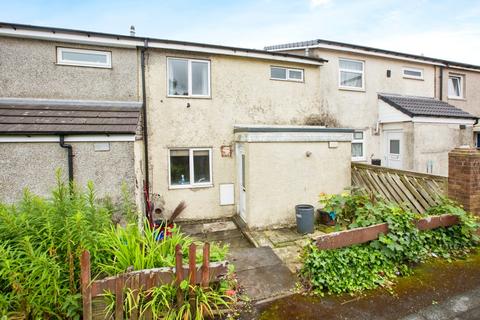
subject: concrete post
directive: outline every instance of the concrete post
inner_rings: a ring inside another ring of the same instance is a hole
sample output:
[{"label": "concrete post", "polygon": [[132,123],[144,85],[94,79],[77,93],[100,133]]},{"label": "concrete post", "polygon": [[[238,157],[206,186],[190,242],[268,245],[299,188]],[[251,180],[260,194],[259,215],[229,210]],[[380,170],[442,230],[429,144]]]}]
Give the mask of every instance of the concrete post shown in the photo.
[{"label": "concrete post", "polygon": [[476,215],[480,215],[480,151],[474,148],[466,147],[459,147],[461,148],[456,148],[449,153],[448,186],[448,197],[462,204],[465,210],[470,212]]}]

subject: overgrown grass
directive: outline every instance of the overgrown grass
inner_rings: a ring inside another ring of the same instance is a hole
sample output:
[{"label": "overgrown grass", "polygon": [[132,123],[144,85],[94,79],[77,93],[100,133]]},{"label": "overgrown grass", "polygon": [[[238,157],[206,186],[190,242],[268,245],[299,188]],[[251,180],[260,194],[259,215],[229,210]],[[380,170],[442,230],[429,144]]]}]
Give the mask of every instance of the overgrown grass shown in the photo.
[{"label": "overgrown grass", "polygon": [[[0,204],[0,318],[37,319],[77,319],[81,317],[80,273],[79,258],[84,250],[90,250],[92,277],[98,278],[130,270],[136,270],[174,265],[174,252],[176,243],[182,245],[186,256],[191,239],[180,232],[179,228],[174,228],[172,236],[162,241],[155,241],[154,232],[147,227],[141,232],[138,227],[136,211],[124,189],[122,204],[115,206],[110,202],[97,202],[93,186],[90,182],[84,191],[64,183],[59,174],[56,187],[50,199],[38,197],[25,190],[22,201],[14,205]],[[212,245],[212,255],[215,259],[224,260],[227,248]],[[122,225],[112,222],[112,218],[116,222],[123,221]]]},{"label": "overgrown grass", "polygon": [[422,262],[427,259],[440,257],[448,259],[465,254],[478,245],[479,240],[475,233],[479,225],[476,218],[448,199],[444,199],[440,205],[430,208],[426,215],[452,214],[458,216],[460,224],[454,226],[426,231],[419,231],[413,222],[423,216],[411,212],[406,209],[395,204],[385,202],[381,199],[367,196],[361,193],[354,192],[335,196],[328,196],[322,195],[321,202],[330,210],[336,210],[338,219],[349,228],[372,225],[378,223],[387,222],[389,227],[389,233],[382,235],[376,240],[369,243],[331,250],[320,250],[314,245],[307,247],[303,255],[304,263],[301,274],[306,286],[314,292],[321,295],[326,294],[353,293],[379,286],[390,287],[394,279],[399,276],[409,274],[412,263]]}]

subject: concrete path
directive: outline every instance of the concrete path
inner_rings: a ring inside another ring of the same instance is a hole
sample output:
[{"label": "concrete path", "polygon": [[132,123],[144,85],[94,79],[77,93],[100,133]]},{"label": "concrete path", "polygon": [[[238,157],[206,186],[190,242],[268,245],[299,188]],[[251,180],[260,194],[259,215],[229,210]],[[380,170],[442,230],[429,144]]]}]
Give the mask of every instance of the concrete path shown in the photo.
[{"label": "concrete path", "polygon": [[235,266],[238,280],[240,284],[244,289],[247,296],[253,301],[257,301],[292,294],[296,283],[296,279],[285,264],[274,252],[271,247],[260,247],[254,248],[233,249],[230,254],[230,260]]}]

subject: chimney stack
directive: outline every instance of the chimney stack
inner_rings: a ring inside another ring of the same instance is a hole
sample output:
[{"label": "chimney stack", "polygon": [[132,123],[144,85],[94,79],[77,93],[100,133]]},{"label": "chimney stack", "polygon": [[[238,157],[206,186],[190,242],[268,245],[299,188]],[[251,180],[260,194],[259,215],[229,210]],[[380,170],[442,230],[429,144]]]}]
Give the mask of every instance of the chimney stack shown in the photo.
[{"label": "chimney stack", "polygon": [[130,30],[130,36],[134,37],[135,35],[135,26],[133,25],[131,25]]}]

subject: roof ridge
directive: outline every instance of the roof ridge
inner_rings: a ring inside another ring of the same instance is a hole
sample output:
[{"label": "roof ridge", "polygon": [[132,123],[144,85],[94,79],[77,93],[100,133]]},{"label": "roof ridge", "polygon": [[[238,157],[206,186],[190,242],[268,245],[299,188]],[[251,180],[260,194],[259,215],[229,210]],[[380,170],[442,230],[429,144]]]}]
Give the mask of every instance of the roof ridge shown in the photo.
[{"label": "roof ridge", "polygon": [[476,69],[480,70],[480,65],[473,64],[461,62],[438,58],[403,52],[360,45],[343,42],[328,40],[317,38],[318,39],[304,41],[287,43],[275,45],[265,46],[264,49],[267,50],[274,50],[287,49],[297,47],[305,47],[312,46],[316,44],[322,44],[333,45],[355,49],[367,51],[371,51],[391,55],[402,56],[406,58],[410,58],[444,64],[448,66],[456,66],[460,67]]}]

